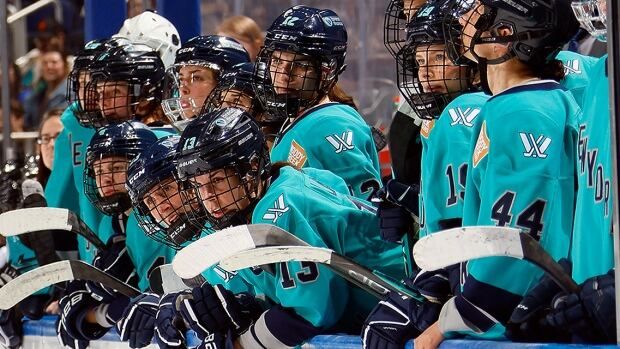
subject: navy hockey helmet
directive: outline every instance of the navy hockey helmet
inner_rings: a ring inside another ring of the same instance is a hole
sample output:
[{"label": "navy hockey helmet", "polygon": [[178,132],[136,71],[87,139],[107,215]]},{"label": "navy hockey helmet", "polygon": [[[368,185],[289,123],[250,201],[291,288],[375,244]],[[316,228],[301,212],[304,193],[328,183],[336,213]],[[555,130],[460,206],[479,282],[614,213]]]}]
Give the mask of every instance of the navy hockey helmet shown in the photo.
[{"label": "navy hockey helmet", "polygon": [[[210,227],[217,230],[236,224],[247,224],[252,208],[260,198],[259,189],[268,177],[271,167],[265,138],[258,125],[247,112],[234,108],[226,108],[199,116],[186,128],[181,137],[177,170],[180,178],[191,185],[205,210],[205,218]],[[197,225],[204,225],[204,220],[201,218],[193,223]]]},{"label": "navy hockey helmet", "polygon": [[157,141],[157,136],[144,124],[134,121],[110,125],[99,129],[92,138],[86,152],[84,171],[84,186],[87,197],[101,212],[110,215],[122,213],[131,208],[131,201],[125,185],[127,176],[126,172],[130,162],[151,145]]},{"label": "navy hockey helmet", "polygon": [[314,105],[326,95],[338,80],[338,76],[344,71],[347,46],[347,32],[343,22],[335,12],[327,9],[319,9],[303,6],[296,6],[287,10],[276,19],[267,31],[264,45],[257,57],[255,89],[257,95],[269,113],[283,119],[297,117],[301,111]]},{"label": "navy hockey helmet", "polygon": [[[164,112],[173,123],[179,121],[193,117],[199,113],[207,97],[219,79],[220,75],[231,69],[234,65],[250,62],[249,54],[239,42],[232,38],[218,35],[209,35],[207,36],[196,36],[187,41],[176,53],[175,63],[168,71],[165,89],[165,98],[162,105]],[[212,76],[202,76],[196,73],[196,69],[189,69],[182,71],[188,66],[206,68],[212,71]],[[204,84],[204,87],[197,86],[193,84]]]},{"label": "navy hockey helmet", "polygon": [[87,90],[97,94],[100,111],[99,117],[90,121],[94,127],[101,127],[113,123],[118,123],[131,120],[152,113],[161,103],[165,71],[163,63],[157,52],[145,45],[139,44],[128,44],[111,48],[98,56],[91,66],[91,81],[92,87]]},{"label": "navy hockey helmet", "polygon": [[444,30],[449,30],[455,33],[460,33],[462,28],[455,22],[452,27],[444,26],[447,5],[455,0],[432,0],[419,8],[407,26],[407,41],[396,54],[398,87],[405,99],[420,118],[427,119],[437,118],[448,103],[457,96],[471,87],[472,66],[468,64],[456,65],[448,57],[446,50]]},{"label": "navy hockey helmet", "polygon": [[135,210],[138,222],[146,235],[155,240],[166,244],[176,249],[181,249],[183,243],[200,234],[201,229],[195,229],[193,225],[188,222],[188,215],[204,216],[201,212],[201,207],[193,196],[193,191],[185,190],[176,179],[176,152],[180,138],[178,135],[170,135],[160,139],[141,153],[129,166],[127,173],[127,189]]}]

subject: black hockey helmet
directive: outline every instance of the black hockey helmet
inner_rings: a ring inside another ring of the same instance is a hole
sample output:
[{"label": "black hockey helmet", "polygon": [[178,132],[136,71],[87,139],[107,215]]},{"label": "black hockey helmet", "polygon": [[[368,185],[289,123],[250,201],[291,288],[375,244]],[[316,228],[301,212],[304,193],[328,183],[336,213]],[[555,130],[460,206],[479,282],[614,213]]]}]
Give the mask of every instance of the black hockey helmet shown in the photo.
[{"label": "black hockey helmet", "polygon": [[393,57],[396,57],[396,55],[407,41],[407,32],[406,28],[407,24],[418,10],[427,0],[390,0],[384,16],[384,45]]}]

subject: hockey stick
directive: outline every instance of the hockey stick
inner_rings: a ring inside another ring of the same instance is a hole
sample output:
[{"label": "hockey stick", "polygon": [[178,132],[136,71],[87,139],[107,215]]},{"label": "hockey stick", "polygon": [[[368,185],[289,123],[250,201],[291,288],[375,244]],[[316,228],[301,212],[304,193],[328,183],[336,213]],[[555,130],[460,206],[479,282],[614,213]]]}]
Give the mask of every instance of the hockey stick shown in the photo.
[{"label": "hockey stick", "polygon": [[223,269],[236,270],[254,266],[280,262],[295,261],[309,261],[325,265],[342,277],[379,298],[391,291],[395,291],[404,296],[422,300],[423,297],[412,291],[406,289],[378,274],[360,265],[356,262],[329,249],[309,246],[306,242],[298,238],[292,234],[276,226],[265,224],[256,224],[229,228],[209,235],[191,244],[177,253],[173,262],[173,269],[180,277],[189,278],[196,276],[204,270],[218,263],[222,262],[228,265]]},{"label": "hockey stick", "polygon": [[98,282],[127,296],[134,297],[140,294],[140,291],[135,288],[84,262],[72,260],[67,260],[50,264],[34,269],[19,276],[9,282],[0,288],[0,309],[7,310],[14,306],[27,297],[39,290],[57,283],[73,280],[86,280]]},{"label": "hockey stick", "polygon": [[149,276],[149,285],[152,291],[157,294],[164,294],[173,293],[192,288],[201,286],[206,280],[201,274],[191,279],[183,279],[174,273],[172,268],[172,264],[164,264],[154,269]]},{"label": "hockey stick", "polygon": [[33,208],[27,208],[10,211],[0,214],[0,234],[6,237],[13,236],[40,231],[53,230],[63,230],[72,232],[82,236],[91,243],[98,249],[104,249],[105,245],[93,231],[73,212],[67,209],[47,207],[37,207]]},{"label": "hockey stick", "polygon": [[428,235],[417,242],[413,249],[413,255],[418,266],[425,270],[436,270],[473,259],[497,256],[502,256],[526,260],[538,266],[544,271],[566,292],[573,293],[579,291],[579,287],[571,277],[540,245],[532,236],[516,228],[489,226],[472,226],[450,229]]}]

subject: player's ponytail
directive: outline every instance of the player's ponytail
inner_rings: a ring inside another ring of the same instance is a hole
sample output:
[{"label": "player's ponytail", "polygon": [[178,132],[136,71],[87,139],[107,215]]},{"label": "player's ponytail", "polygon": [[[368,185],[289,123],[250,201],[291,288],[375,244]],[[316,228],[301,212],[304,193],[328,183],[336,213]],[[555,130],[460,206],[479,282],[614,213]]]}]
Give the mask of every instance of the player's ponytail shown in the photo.
[{"label": "player's ponytail", "polygon": [[543,64],[530,64],[529,66],[532,70],[534,74],[538,77],[542,79],[550,79],[560,82],[565,76],[565,71],[563,63],[559,60],[555,59]]},{"label": "player's ponytail", "polygon": [[335,102],[341,103],[349,106],[357,110],[358,109],[352,96],[351,96],[344,91],[338,83],[333,85],[328,94],[330,101]]}]

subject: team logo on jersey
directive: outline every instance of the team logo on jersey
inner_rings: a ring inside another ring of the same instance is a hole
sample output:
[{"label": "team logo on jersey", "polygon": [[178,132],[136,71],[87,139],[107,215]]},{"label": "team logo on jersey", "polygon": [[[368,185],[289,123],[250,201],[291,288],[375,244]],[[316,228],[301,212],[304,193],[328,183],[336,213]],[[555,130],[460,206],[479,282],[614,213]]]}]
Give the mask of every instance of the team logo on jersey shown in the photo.
[{"label": "team logo on jersey", "polygon": [[476,167],[481,160],[488,154],[490,146],[490,141],[487,135],[486,126],[486,122],[483,122],[477,141],[475,147],[473,154],[473,166]]},{"label": "team logo on jersey", "polygon": [[580,61],[578,60],[569,60],[564,63],[564,67],[565,75],[574,74],[581,74],[582,72],[580,68]]},{"label": "team logo on jersey", "polygon": [[353,140],[353,131],[346,131],[339,135],[335,134],[326,137],[326,140],[335,148],[335,152],[338,154],[342,152],[354,149]]},{"label": "team logo on jersey", "polygon": [[285,213],[289,211],[290,208],[286,206],[283,195],[282,193],[275,202],[273,208],[269,208],[265,214],[263,215],[263,219],[267,220],[271,220],[274,225],[280,217]]},{"label": "team logo on jersey", "polygon": [[474,119],[477,117],[480,112],[480,108],[467,108],[464,110],[460,108],[454,108],[449,110],[448,112],[452,120],[451,126],[459,125],[463,125],[467,127],[472,127]]},{"label": "team logo on jersey", "polygon": [[540,135],[537,137],[530,133],[524,133],[519,133],[521,141],[523,145],[525,150],[523,154],[525,157],[538,158],[543,159],[547,157],[546,151],[547,151],[551,143],[551,139],[543,135]]},{"label": "team logo on jersey", "polygon": [[306,150],[294,140],[292,142],[287,161],[297,168],[302,168],[307,160]]},{"label": "team logo on jersey", "polygon": [[428,138],[431,132],[435,125],[435,121],[434,119],[432,120],[424,120],[422,123],[422,125],[420,131],[421,136]]}]

